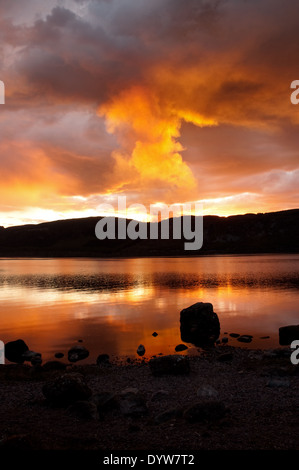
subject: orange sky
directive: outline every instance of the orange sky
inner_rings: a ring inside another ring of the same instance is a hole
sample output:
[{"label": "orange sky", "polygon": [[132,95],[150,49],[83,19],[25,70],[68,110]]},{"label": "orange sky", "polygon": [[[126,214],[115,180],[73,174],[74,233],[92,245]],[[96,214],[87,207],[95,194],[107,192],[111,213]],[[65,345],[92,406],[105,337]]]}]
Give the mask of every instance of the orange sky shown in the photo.
[{"label": "orange sky", "polygon": [[230,0],[108,0],[50,0],[43,2],[32,0],[8,2],[0,0],[0,78],[6,85],[6,104],[0,106],[0,148],[1,170],[0,203],[1,225],[5,226],[66,218],[100,215],[97,207],[102,203],[116,204],[117,196],[127,196],[128,203],[151,204],[162,202],[169,204],[202,201],[205,214],[226,215],[249,212],[267,212],[298,207],[299,169],[299,107],[290,103],[291,82],[299,78],[299,43],[297,39],[299,23],[299,3],[291,0],[254,0],[250,1]]}]

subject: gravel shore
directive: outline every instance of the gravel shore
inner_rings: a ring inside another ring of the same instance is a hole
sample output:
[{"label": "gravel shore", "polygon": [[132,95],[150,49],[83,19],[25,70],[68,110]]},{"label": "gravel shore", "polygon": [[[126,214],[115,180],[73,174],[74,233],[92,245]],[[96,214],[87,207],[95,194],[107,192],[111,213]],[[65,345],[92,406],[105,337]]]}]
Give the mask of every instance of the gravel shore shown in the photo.
[{"label": "gravel shore", "polygon": [[[8,364],[0,366],[0,449],[10,449],[53,450],[57,449],[74,450],[153,450],[164,452],[175,449],[177,453],[195,450],[298,450],[299,419],[298,406],[299,368],[290,362],[291,349],[283,348],[268,351],[237,348],[225,345],[220,345],[196,356],[175,356],[187,358],[189,370],[179,375],[166,374],[154,375],[149,363],[140,359],[128,362],[93,365],[65,364],[61,370],[56,370],[57,364],[38,366]],[[89,389],[89,395],[80,400],[72,400],[58,405],[45,395],[45,384],[57,383],[67,375],[81,381]]]}]

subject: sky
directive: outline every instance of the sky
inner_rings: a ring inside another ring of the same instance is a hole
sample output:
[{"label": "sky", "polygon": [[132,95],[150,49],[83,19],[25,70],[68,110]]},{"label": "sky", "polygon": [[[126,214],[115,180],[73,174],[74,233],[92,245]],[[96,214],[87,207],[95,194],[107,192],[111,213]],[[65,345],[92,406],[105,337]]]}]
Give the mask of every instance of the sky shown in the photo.
[{"label": "sky", "polygon": [[[118,196],[126,196],[128,204],[177,204],[201,202],[205,214],[226,215],[275,211],[298,208],[299,178],[299,106],[291,103],[291,82],[299,79],[299,2],[293,0],[132,0],[0,0],[0,79],[5,85],[5,104],[0,106],[0,225],[7,226],[71,218],[101,215],[100,205],[107,202],[117,209]],[[130,215],[138,216],[138,208],[132,207]]]}]

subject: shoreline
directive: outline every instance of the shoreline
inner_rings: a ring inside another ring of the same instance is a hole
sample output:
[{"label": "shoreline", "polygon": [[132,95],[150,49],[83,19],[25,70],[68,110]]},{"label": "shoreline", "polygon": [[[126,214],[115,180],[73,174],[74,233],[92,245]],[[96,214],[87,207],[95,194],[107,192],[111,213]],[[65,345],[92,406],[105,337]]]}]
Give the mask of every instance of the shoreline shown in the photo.
[{"label": "shoreline", "polygon": [[[290,361],[291,349],[286,347],[266,350],[217,345],[199,355],[172,354],[172,358],[187,358],[188,368],[181,373],[171,374],[171,364],[164,373],[155,375],[149,361],[140,360],[118,363],[93,364],[58,366],[64,362],[56,361],[52,366],[34,366],[14,364],[0,365],[0,449],[59,450],[77,450],[120,451],[154,449],[162,453],[174,448],[180,453],[188,451],[217,450],[298,450],[298,403],[299,368]],[[88,389],[88,396],[80,400],[69,397],[64,405],[55,403],[45,396],[45,384],[57,393],[57,385],[66,378],[77,380]]]}]

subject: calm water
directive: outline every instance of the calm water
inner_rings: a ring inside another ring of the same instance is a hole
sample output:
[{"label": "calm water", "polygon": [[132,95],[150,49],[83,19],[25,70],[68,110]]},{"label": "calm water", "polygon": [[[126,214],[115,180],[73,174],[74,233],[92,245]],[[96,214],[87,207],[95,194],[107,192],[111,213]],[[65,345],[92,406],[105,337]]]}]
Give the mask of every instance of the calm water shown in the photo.
[{"label": "calm water", "polygon": [[[181,342],[179,317],[182,309],[198,301],[211,302],[220,319],[222,337],[224,332],[254,335],[253,342],[246,346],[266,348],[278,346],[278,328],[284,325],[298,323],[299,297],[299,255],[261,255],[257,256],[221,256],[194,258],[95,259],[0,259],[0,339],[5,342],[21,338],[25,340],[30,349],[41,352],[44,360],[53,359],[56,352],[65,352],[80,340],[90,351],[90,357],[84,362],[93,362],[99,353],[107,353],[114,356],[136,356],[136,349],[141,342],[146,348],[145,357],[161,353],[166,354],[173,353],[176,345]],[[229,345],[244,346],[235,339],[229,338]],[[188,353],[197,351],[191,344]],[[157,337],[151,336],[154,331],[158,333]],[[262,335],[271,337],[261,340]]]}]

